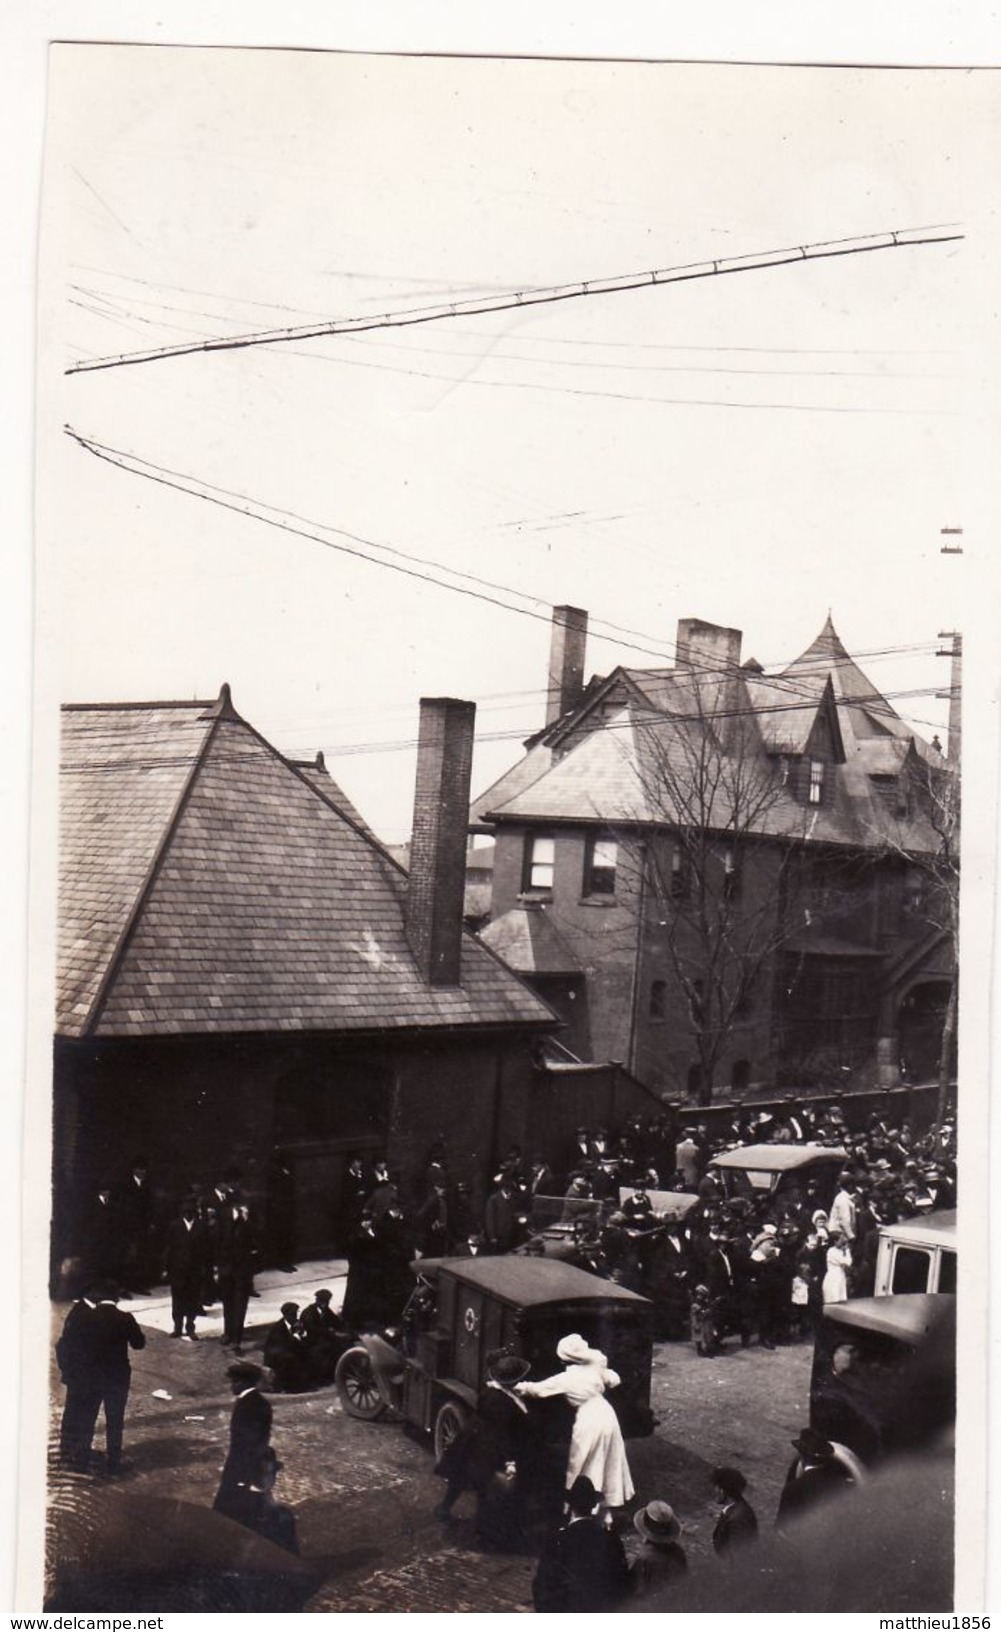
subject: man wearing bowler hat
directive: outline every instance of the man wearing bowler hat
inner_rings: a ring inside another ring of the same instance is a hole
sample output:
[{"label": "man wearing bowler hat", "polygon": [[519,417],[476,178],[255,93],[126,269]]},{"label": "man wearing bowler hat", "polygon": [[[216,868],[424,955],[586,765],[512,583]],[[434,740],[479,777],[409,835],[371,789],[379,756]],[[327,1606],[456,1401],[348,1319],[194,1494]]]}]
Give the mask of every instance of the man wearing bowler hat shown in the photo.
[{"label": "man wearing bowler hat", "polygon": [[734,1467],[722,1466],[715,1469],[712,1476],[715,1495],[720,1511],[712,1536],[713,1547],[717,1554],[728,1557],[745,1545],[757,1540],[758,1532],[757,1517],[744,1495],[747,1485],[746,1477]]},{"label": "man wearing bowler hat", "polygon": [[632,1589],[629,1565],[621,1539],[599,1517],[601,1494],[586,1475],[580,1475],[567,1493],[568,1520],[552,1537],[543,1552],[533,1582],[533,1603],[537,1612],[592,1612],[610,1609],[619,1604]]},{"label": "man wearing bowler hat", "polygon": [[775,1527],[783,1534],[803,1515],[841,1494],[853,1484],[851,1472],[837,1456],[834,1445],[814,1429],[805,1427],[792,1443],[798,1454],[790,1465],[780,1499]]}]

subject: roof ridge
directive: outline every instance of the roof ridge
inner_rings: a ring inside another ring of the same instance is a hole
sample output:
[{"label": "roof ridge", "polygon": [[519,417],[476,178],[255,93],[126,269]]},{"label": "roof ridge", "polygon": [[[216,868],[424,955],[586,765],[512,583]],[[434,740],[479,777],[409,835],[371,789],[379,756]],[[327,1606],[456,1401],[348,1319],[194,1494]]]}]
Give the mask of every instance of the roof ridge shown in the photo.
[{"label": "roof ridge", "polygon": [[195,699],[96,703],[90,702],[64,702],[59,705],[61,712],[101,712],[144,711],[189,708],[204,711],[218,707],[219,697],[210,699]]}]

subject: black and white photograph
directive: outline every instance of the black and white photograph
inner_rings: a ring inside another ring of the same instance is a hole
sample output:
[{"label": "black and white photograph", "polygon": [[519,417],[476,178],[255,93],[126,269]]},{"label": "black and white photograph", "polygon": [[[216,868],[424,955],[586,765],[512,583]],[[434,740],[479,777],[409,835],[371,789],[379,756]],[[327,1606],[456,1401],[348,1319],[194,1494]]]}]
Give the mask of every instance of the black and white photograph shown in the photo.
[{"label": "black and white photograph", "polygon": [[999,71],[928,65],[641,60],[94,41],[49,44],[38,221],[31,964],[36,1151],[25,1167],[39,1222],[28,1295],[37,1306],[18,1480],[37,1483],[20,1542],[37,1567],[37,1610],[58,1614],[372,1613],[982,1614],[986,1382],[986,1157],[998,685],[987,315],[999,287],[991,227],[1001,119]]}]

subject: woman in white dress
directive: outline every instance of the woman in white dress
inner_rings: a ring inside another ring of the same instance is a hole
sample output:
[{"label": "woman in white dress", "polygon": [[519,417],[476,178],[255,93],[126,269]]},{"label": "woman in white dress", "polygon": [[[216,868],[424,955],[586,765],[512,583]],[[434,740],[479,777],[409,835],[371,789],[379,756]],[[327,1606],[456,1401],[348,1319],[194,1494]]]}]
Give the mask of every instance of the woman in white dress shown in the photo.
[{"label": "woman in white dress", "polygon": [[568,1490],[580,1475],[588,1477],[609,1508],[622,1506],[631,1498],[635,1490],[616,1413],[605,1397],[605,1390],[618,1386],[620,1379],[601,1352],[590,1348],[580,1334],[570,1334],[557,1344],[557,1357],[564,1363],[565,1371],[538,1382],[522,1382],[515,1385],[515,1392],[538,1399],[562,1395],[575,1410],[565,1483]]},{"label": "woman in white dress", "polygon": [[831,1235],[826,1257],[826,1270],[822,1285],[822,1296],[824,1304],[846,1301],[848,1297],[848,1272],[852,1265],[852,1257],[849,1244],[841,1232],[835,1231]]}]

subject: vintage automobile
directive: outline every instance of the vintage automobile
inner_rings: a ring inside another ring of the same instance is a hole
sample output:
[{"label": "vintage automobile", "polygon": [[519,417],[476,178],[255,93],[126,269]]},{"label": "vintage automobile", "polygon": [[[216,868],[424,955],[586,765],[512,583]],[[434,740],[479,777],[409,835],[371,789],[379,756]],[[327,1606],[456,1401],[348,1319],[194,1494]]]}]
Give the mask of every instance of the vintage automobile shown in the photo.
[{"label": "vintage automobile", "polygon": [[436,1459],[469,1421],[486,1378],[486,1357],[504,1348],[530,1361],[532,1378],[542,1378],[559,1369],[555,1348],[560,1338],[575,1331],[605,1354],[622,1381],[609,1395],[626,1436],[648,1435],[653,1430],[650,1395],[653,1305],[641,1296],[557,1259],[512,1255],[420,1261],[414,1266],[418,1279],[400,1334],[365,1334],[339,1360],[335,1379],[344,1409],[353,1417],[376,1419],[392,1409],[407,1422],[432,1437]]},{"label": "vintage automobile", "polygon": [[855,1299],[826,1305],[816,1334],[810,1393],[810,1425],[833,1441],[846,1446],[867,1465],[878,1461],[895,1451],[920,1448],[955,1420],[955,1297],[944,1293],[910,1293]]},{"label": "vintage automobile", "polygon": [[927,1292],[949,1294],[956,1293],[957,1282],[956,1210],[942,1210],[880,1227],[874,1290],[877,1295]]},{"label": "vintage automobile", "polygon": [[818,1204],[828,1208],[833,1200],[838,1176],[846,1162],[846,1151],[840,1146],[781,1144],[759,1144],[735,1148],[715,1156],[709,1164],[709,1171],[720,1179],[727,1197],[769,1195],[779,1198],[794,1186],[803,1191],[811,1178],[818,1182]]},{"label": "vintage automobile", "polygon": [[[659,1223],[671,1225],[681,1223],[698,1201],[697,1194],[685,1191],[678,1192],[653,1189],[646,1189],[642,1192],[649,1197],[653,1214]],[[619,1189],[619,1208],[638,1193],[637,1187],[622,1186]]]}]

